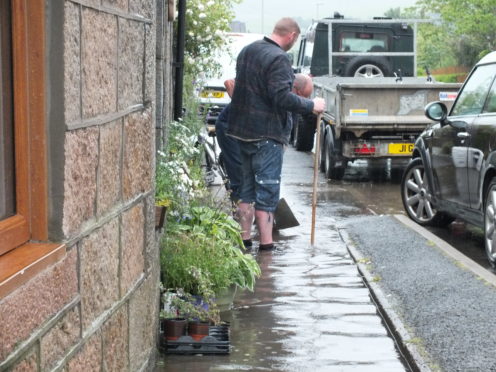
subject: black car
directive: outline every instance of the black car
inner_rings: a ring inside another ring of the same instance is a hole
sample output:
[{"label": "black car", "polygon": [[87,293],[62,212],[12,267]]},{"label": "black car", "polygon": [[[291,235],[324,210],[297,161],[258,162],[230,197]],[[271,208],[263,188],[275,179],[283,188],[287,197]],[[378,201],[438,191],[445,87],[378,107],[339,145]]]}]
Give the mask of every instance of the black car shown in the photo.
[{"label": "black car", "polygon": [[486,56],[474,67],[459,93],[449,113],[445,105],[440,102],[434,102],[427,105],[425,111],[426,116],[437,123],[429,125],[416,142],[412,159],[404,173],[401,185],[402,200],[409,217],[421,225],[446,225],[458,218],[483,228],[486,252],[492,266],[496,268],[496,107],[496,51]]}]

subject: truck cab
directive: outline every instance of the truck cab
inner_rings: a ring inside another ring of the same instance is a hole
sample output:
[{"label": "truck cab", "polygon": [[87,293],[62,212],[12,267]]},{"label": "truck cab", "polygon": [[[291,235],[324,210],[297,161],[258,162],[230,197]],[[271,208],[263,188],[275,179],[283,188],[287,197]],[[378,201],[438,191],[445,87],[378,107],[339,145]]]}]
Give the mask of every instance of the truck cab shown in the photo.
[{"label": "truck cab", "polygon": [[[296,68],[297,72],[308,73],[314,76],[321,76],[326,75],[352,77],[383,77],[402,76],[409,77],[416,76],[415,62],[415,33],[410,25],[401,21],[384,18],[376,18],[366,21],[350,20],[344,19],[340,14],[335,14],[334,18],[326,18],[312,24],[301,39]],[[329,52],[329,44],[331,44],[331,52]]]}]

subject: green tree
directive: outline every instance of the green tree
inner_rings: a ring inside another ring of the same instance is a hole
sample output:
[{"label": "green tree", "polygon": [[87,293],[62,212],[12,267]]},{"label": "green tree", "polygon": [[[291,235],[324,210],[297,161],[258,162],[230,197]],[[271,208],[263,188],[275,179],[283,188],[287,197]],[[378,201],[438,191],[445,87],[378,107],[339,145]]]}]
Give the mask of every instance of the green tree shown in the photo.
[{"label": "green tree", "polygon": [[389,18],[396,19],[403,18],[402,15],[401,8],[399,7],[395,7],[397,8],[391,8],[384,13],[384,16]]},{"label": "green tree", "polygon": [[185,58],[185,72],[191,76],[195,77],[201,73],[211,73],[216,71],[219,67],[215,57],[215,52],[225,46],[227,42],[225,35],[226,32],[230,31],[230,24],[234,17],[232,6],[241,0],[187,0],[186,21]]},{"label": "green tree", "polygon": [[425,14],[438,14],[441,19],[441,23],[438,33],[444,33],[448,41],[448,45],[452,48],[454,56],[459,64],[471,66],[484,55],[496,48],[496,29],[494,26],[496,23],[496,0],[418,0],[416,4],[417,10]]}]

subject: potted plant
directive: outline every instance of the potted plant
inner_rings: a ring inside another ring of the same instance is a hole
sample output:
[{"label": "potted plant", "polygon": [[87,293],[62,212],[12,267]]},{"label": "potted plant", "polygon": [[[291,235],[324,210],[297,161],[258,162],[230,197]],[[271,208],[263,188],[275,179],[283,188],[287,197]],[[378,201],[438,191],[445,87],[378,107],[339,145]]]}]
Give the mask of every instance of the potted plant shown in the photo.
[{"label": "potted plant", "polygon": [[163,321],[164,330],[164,334],[167,341],[173,341],[178,340],[182,336],[186,334],[187,319],[179,317],[166,317]]},{"label": "potted plant", "polygon": [[181,288],[192,294],[198,294],[200,286],[204,283],[215,293],[234,285],[252,290],[256,279],[260,274],[260,269],[255,259],[249,254],[244,253],[242,249],[243,246],[239,226],[237,222],[225,212],[208,207],[192,207],[189,214],[185,216],[178,222],[169,225],[169,230],[162,243],[161,258],[164,286],[174,288]]},{"label": "potted plant", "polygon": [[[203,294],[207,299],[199,296],[195,296],[185,292],[181,289],[176,291],[173,296],[169,296],[170,292],[165,292],[162,297],[164,302],[168,302],[162,311],[162,315],[165,319],[165,332],[167,340],[173,340],[177,334],[184,335],[187,321],[188,333],[194,340],[199,341],[204,337],[209,335],[209,329],[210,325],[215,325],[220,323],[220,318],[219,311],[213,299],[213,292],[209,292],[209,288],[204,288]],[[179,319],[184,320],[181,322],[182,332],[175,329],[178,327]],[[172,328],[169,331],[168,327]]]}]

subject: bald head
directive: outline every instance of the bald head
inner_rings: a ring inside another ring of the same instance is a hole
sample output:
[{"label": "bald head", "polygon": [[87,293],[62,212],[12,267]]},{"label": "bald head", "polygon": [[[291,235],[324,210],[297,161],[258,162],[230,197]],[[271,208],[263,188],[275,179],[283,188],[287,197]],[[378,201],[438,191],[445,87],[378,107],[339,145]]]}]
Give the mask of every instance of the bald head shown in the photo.
[{"label": "bald head", "polygon": [[293,85],[293,92],[298,95],[307,98],[312,94],[313,90],[313,81],[308,75],[299,73],[295,75],[295,79]]},{"label": "bald head", "polygon": [[273,34],[281,36],[285,36],[290,33],[294,32],[299,35],[301,32],[299,27],[296,21],[295,22],[292,18],[286,17],[281,19],[276,23],[276,24],[273,31]]},{"label": "bald head", "polygon": [[290,50],[298,38],[300,34],[300,29],[297,23],[291,18],[286,17],[278,21],[275,26],[270,38],[274,41],[285,51]]}]

